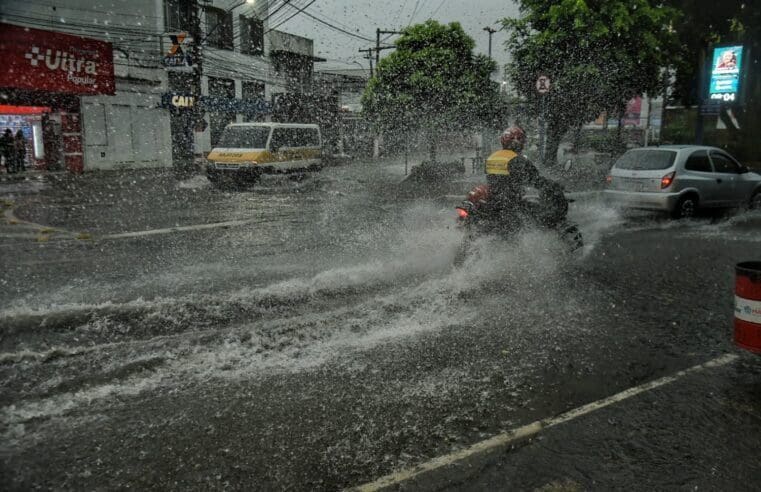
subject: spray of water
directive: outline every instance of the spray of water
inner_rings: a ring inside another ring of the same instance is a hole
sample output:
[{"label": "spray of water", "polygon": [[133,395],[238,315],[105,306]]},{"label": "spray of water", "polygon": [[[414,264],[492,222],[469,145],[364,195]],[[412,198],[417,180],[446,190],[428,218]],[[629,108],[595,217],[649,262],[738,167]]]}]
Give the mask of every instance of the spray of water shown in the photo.
[{"label": "spray of water", "polygon": [[[22,399],[0,410],[9,432],[33,418],[61,416],[82,405],[112,401],[115,395],[135,395],[147,390],[176,387],[194,381],[252,378],[278,371],[305,371],[327,362],[356,361],[360,354],[383,344],[400,343],[424,333],[435,336],[446,329],[459,329],[478,323],[485,305],[508,302],[511,293],[525,292],[521,302],[529,295],[542,295],[546,286],[556,281],[568,259],[556,234],[545,231],[526,231],[510,241],[488,237],[476,238],[463,267],[453,267],[454,255],[464,236],[454,228],[451,210],[429,204],[410,207],[399,221],[390,221],[387,228],[366,230],[370,247],[362,251],[343,251],[339,265],[307,276],[298,276],[258,286],[211,294],[113,304],[55,306],[34,313],[47,319],[67,313],[89,313],[79,324],[75,321],[58,347],[35,351],[28,348],[0,354],[0,361],[58,365],[61,384],[73,375],[67,360],[72,357],[92,357],[106,347],[111,357],[91,365],[97,376],[72,390],[55,390],[59,382],[51,382],[45,396]],[[151,369],[132,372],[119,369],[147,359]],[[615,225],[616,217],[610,214],[607,226]],[[50,350],[59,351],[51,361]],[[7,310],[5,316],[21,315]]]}]

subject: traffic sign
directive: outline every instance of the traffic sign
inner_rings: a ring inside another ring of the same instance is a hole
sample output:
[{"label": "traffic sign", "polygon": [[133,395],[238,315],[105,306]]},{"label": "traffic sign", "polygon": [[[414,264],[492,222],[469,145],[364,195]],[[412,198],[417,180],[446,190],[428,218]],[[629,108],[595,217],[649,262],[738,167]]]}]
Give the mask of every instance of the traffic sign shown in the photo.
[{"label": "traffic sign", "polygon": [[545,94],[549,92],[551,87],[551,81],[549,77],[545,75],[542,75],[537,78],[536,85],[536,89],[539,94]]}]

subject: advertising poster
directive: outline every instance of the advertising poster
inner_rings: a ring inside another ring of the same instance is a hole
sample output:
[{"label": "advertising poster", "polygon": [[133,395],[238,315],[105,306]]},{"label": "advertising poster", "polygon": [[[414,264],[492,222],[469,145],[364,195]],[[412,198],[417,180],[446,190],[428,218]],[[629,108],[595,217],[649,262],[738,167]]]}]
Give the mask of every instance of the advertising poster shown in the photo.
[{"label": "advertising poster", "polygon": [[722,47],[714,47],[713,52],[710,74],[709,95],[709,99],[719,102],[736,102],[739,96],[740,84],[743,65],[743,46],[726,46]]}]

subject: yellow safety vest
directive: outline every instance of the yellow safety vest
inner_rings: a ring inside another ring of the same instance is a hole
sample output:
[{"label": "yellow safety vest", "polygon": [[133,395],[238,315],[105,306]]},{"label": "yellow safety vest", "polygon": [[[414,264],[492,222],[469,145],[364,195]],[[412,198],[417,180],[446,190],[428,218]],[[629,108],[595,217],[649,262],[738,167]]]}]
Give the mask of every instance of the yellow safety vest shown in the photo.
[{"label": "yellow safety vest", "polygon": [[486,162],[486,174],[493,175],[509,175],[509,164],[518,154],[511,150],[499,150],[490,155]]}]

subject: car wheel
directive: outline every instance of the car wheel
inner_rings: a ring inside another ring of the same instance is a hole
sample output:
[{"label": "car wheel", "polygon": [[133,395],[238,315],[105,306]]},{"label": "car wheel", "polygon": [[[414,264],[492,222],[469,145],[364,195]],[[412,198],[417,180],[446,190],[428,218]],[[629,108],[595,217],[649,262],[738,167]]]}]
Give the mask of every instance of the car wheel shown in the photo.
[{"label": "car wheel", "polygon": [[675,219],[690,218],[694,217],[698,206],[697,199],[694,195],[687,195],[680,198],[673,210],[672,215]]},{"label": "car wheel", "polygon": [[749,209],[752,210],[761,210],[761,191],[758,191],[754,193],[754,194],[751,198],[750,202],[749,203]]}]

